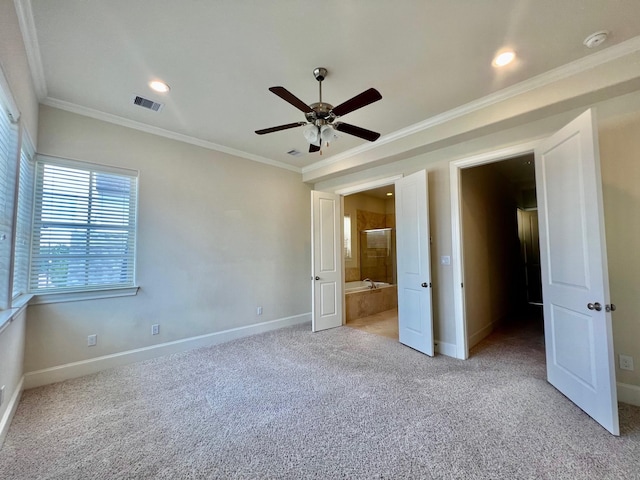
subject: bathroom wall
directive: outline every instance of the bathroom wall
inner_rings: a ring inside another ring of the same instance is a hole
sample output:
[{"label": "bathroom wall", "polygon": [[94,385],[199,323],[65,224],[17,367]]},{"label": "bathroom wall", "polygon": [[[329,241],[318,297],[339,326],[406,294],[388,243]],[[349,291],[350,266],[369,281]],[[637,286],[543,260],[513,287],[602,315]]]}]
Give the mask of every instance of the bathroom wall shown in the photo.
[{"label": "bathroom wall", "polygon": [[[369,216],[365,215],[365,217],[380,215],[384,218],[386,211],[385,200],[373,197],[364,193],[360,193],[344,197],[344,214],[350,216],[351,220],[351,237],[352,245],[351,249],[352,253],[351,258],[345,258],[345,282],[362,280],[360,269],[359,241],[359,232],[363,229],[358,220],[359,216],[358,211],[369,212]],[[383,227],[387,225],[383,223]]]},{"label": "bathroom wall", "polygon": [[350,215],[351,223],[352,254],[351,258],[345,258],[345,282],[356,281],[368,278],[378,281],[384,281],[388,283],[395,283],[395,231],[393,235],[392,254],[384,264],[378,265],[363,265],[362,254],[362,230],[388,228],[395,228],[395,202],[393,198],[380,199],[364,192],[344,197],[344,215]]}]

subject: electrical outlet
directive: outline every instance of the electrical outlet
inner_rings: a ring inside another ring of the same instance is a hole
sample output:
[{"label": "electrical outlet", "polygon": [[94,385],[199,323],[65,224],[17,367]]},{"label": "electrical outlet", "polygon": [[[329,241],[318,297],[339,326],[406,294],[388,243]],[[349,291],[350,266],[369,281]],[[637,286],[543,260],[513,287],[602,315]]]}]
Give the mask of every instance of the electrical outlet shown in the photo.
[{"label": "electrical outlet", "polygon": [[260,314],[261,316],[263,312],[263,308],[262,306],[258,306],[256,310],[256,313],[259,317]]},{"label": "electrical outlet", "polygon": [[158,335],[159,333],[159,324],[153,324],[151,330],[152,335]]},{"label": "electrical outlet", "polygon": [[619,357],[619,368],[623,370],[626,370],[633,371],[634,369],[633,357],[628,355],[624,355],[620,354]]},{"label": "electrical outlet", "polygon": [[88,336],[87,343],[88,346],[96,346],[97,342],[97,334],[93,334]]}]

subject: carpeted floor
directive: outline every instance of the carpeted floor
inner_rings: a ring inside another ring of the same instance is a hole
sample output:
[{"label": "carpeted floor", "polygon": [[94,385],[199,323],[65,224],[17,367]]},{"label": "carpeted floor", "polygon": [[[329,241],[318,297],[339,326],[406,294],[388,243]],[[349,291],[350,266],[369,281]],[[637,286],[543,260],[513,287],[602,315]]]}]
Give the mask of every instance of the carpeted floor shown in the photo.
[{"label": "carpeted floor", "polygon": [[288,328],[212,347],[160,358],[25,392],[0,455],[0,479],[232,479],[236,478],[337,479],[366,478],[469,479],[640,479],[640,408],[620,404],[622,437],[614,438],[545,381],[544,348],[538,326],[523,329],[503,329],[475,348],[471,360],[461,361],[442,356],[428,358],[388,338],[345,327],[312,334],[308,326]]}]

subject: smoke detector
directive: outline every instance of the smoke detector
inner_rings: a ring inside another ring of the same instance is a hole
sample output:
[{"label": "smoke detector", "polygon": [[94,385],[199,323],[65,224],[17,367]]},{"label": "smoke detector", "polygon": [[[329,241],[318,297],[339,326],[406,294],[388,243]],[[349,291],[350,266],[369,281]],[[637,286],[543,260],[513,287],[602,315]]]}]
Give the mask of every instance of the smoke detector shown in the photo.
[{"label": "smoke detector", "polygon": [[583,42],[584,45],[589,48],[595,48],[604,43],[610,33],[606,31],[599,31],[594,33],[593,33],[586,38]]}]

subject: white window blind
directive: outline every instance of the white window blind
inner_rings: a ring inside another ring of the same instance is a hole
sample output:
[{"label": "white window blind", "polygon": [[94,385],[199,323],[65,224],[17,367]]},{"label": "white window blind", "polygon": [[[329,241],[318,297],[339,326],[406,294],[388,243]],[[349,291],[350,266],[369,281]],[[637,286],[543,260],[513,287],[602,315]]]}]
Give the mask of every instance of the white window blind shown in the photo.
[{"label": "white window blind", "polygon": [[34,175],[33,148],[29,142],[25,142],[24,134],[23,137],[20,159],[18,179],[18,190],[17,207],[15,225],[14,266],[12,297],[15,298],[28,292],[29,253],[31,242]]},{"label": "white window blind", "polygon": [[10,307],[10,282],[12,239],[13,213],[17,164],[17,153],[18,131],[17,125],[11,122],[11,117],[0,101],[0,310]]},{"label": "white window blind", "polygon": [[44,157],[37,161],[34,204],[33,231],[30,270],[30,291],[34,293],[74,292],[134,286],[135,278],[136,217],[137,207],[137,173],[131,171]]}]

